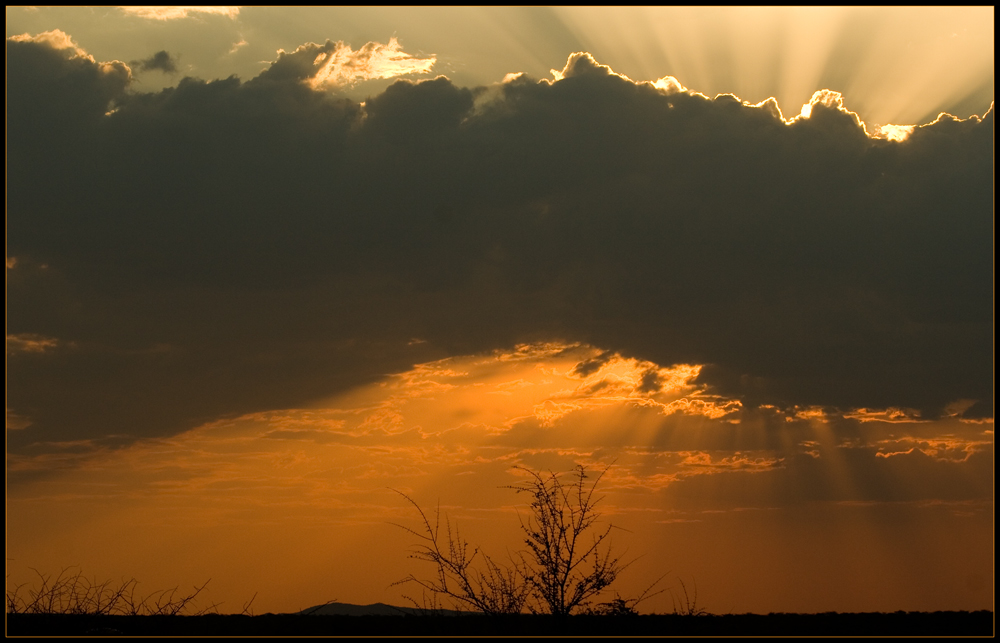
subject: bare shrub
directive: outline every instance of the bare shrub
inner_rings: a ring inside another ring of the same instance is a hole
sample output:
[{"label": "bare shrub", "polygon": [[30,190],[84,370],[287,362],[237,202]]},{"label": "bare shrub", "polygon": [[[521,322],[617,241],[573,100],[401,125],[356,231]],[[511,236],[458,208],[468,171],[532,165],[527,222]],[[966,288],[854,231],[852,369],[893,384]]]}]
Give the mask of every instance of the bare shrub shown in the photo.
[{"label": "bare shrub", "polygon": [[642,602],[665,591],[664,589],[652,592],[653,588],[661,582],[667,575],[664,574],[646,588],[639,596],[630,598],[623,598],[616,591],[615,598],[610,601],[600,603],[593,607],[586,610],[585,614],[605,616],[631,616],[638,615],[637,606]]},{"label": "bare shrub", "polygon": [[698,606],[698,601],[697,584],[693,582],[693,590],[690,595],[683,580],[678,578],[684,598],[682,598],[671,590],[671,595],[674,613],[686,616],[703,616],[708,615],[707,610]]},{"label": "bare shrub", "polygon": [[569,615],[577,606],[587,605],[590,599],[609,587],[628,566],[617,556],[613,556],[611,546],[601,546],[610,536],[613,525],[609,524],[602,530],[594,528],[600,516],[595,508],[601,499],[593,497],[597,486],[607,469],[597,475],[593,484],[586,487],[586,467],[578,466],[575,471],[576,481],[565,485],[557,473],[549,472],[547,476],[520,466],[533,479],[510,487],[519,493],[527,493],[532,497],[529,503],[530,515],[520,523],[528,550],[523,556],[527,559],[528,581],[534,598],[551,615]]},{"label": "bare shrub", "polygon": [[218,603],[197,610],[196,599],[210,581],[195,587],[191,593],[178,595],[178,588],[154,592],[144,597],[135,593],[139,582],[132,578],[116,584],[109,580],[101,582],[88,578],[75,568],[63,568],[55,577],[32,569],[38,577],[37,587],[24,583],[6,591],[6,608],[8,614],[74,614],[97,615],[171,615],[188,614],[199,615],[216,610]]},{"label": "bare shrub", "polygon": [[[445,516],[442,528],[440,507],[435,512],[433,524],[416,502],[400,492],[418,511],[423,521],[422,532],[398,525],[421,540],[409,557],[431,563],[436,571],[434,578],[424,579],[411,575],[395,584],[416,583],[435,605],[438,596],[448,597],[458,606],[490,614],[516,614],[526,609],[531,612],[565,616],[577,611],[588,610],[592,600],[607,589],[631,563],[612,553],[610,538],[613,525],[600,526],[596,489],[607,468],[597,474],[589,485],[586,467],[580,465],[573,471],[573,482],[565,482],[560,473],[540,473],[524,467],[516,467],[530,476],[525,482],[507,487],[518,493],[530,494],[529,515],[520,521],[526,548],[508,556],[508,561],[496,561],[477,548],[471,548]],[[629,599],[618,598],[589,612],[634,613],[637,603],[661,592],[649,594],[652,584],[641,596]]]},{"label": "bare shrub", "polygon": [[[423,600],[419,603],[412,598],[406,597],[416,607],[433,612],[440,610],[438,596],[446,596],[452,599],[458,608],[468,608],[488,614],[515,614],[521,612],[530,591],[522,566],[514,559],[509,564],[498,563],[477,548],[470,550],[468,544],[445,516],[444,532],[442,532],[440,507],[436,508],[433,524],[416,502],[401,492],[397,492],[416,508],[423,522],[423,533],[398,524],[396,525],[422,540],[408,557],[432,563],[437,569],[433,579],[422,579],[411,575],[393,584],[415,583],[424,590]],[[482,560],[481,569],[475,566],[477,557]]]}]

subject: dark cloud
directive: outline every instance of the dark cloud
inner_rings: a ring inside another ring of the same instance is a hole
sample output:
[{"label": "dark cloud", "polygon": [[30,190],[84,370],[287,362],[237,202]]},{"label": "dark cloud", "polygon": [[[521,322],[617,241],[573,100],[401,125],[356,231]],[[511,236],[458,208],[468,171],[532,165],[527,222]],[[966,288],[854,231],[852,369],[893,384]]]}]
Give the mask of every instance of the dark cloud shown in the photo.
[{"label": "dark cloud", "polygon": [[817,97],[810,118],[783,123],[773,103],[756,106],[626,80],[584,55],[574,55],[555,84],[520,78],[491,88],[460,89],[443,77],[418,83],[399,81],[363,105],[310,89],[291,53],[252,81],[186,79],[152,95],[130,91],[127,73],[37,42],[8,40],[8,255],[18,260],[8,272],[8,334],[54,338],[61,350],[8,356],[8,408],[35,424],[7,439],[12,450],[28,441],[110,434],[163,435],[219,415],[291,407],[426,359],[546,339],[579,341],[662,364],[707,363],[700,378],[717,392],[757,403],[879,408],[912,406],[931,416],[958,399],[977,399],[976,414],[992,415],[992,254],[993,114],[963,121],[946,118],[918,129],[903,143],[872,139],[832,93]]},{"label": "dark cloud", "polygon": [[613,352],[609,351],[604,351],[596,357],[579,362],[573,370],[573,373],[581,377],[586,377],[598,370],[614,356]]},{"label": "dark cloud", "polygon": [[165,50],[161,50],[145,60],[133,61],[129,64],[141,71],[146,71],[157,70],[165,73],[172,74],[177,73],[178,69],[176,59]]},{"label": "dark cloud", "polygon": [[659,379],[658,374],[654,371],[647,371],[643,376],[638,390],[647,393],[655,392],[659,391],[662,384]]}]

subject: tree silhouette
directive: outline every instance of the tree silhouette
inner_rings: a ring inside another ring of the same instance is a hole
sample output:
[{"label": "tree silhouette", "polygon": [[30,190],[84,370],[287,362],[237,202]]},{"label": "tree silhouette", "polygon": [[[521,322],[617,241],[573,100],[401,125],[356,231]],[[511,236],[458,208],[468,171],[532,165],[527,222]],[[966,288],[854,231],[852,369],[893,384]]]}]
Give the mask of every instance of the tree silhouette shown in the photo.
[{"label": "tree silhouette", "polygon": [[[529,480],[505,488],[530,495],[529,516],[520,519],[526,549],[508,555],[508,561],[495,561],[478,548],[471,548],[446,517],[442,529],[440,506],[435,512],[433,524],[416,502],[401,492],[397,492],[415,507],[423,520],[423,533],[397,524],[421,540],[409,557],[434,564],[437,572],[432,579],[418,578],[412,574],[394,584],[414,583],[425,591],[424,606],[428,602],[426,592],[430,592],[431,604],[437,606],[437,599],[442,596],[450,598],[456,606],[491,614],[515,614],[527,609],[532,612],[564,616],[588,608],[592,600],[611,585],[630,564],[612,553],[610,536],[613,525],[599,526],[597,506],[602,498],[594,495],[598,484],[610,466],[598,473],[589,485],[586,466],[578,465],[572,474],[573,482],[564,482],[563,475],[552,472],[540,473],[522,466],[516,468],[528,474]],[[633,611],[636,604],[647,597],[650,587],[637,598],[616,600]]]},{"label": "tree silhouette", "polygon": [[593,497],[597,485],[608,469],[601,471],[588,489],[586,468],[579,464],[574,472],[576,481],[565,485],[557,473],[548,472],[547,476],[521,466],[533,479],[510,487],[517,492],[531,494],[530,515],[520,523],[528,550],[522,554],[528,574],[526,578],[533,596],[551,615],[568,615],[577,607],[587,605],[590,599],[611,585],[628,564],[612,554],[610,543],[602,547],[614,526],[609,524],[601,531],[594,526],[600,516],[595,508],[601,499]]}]

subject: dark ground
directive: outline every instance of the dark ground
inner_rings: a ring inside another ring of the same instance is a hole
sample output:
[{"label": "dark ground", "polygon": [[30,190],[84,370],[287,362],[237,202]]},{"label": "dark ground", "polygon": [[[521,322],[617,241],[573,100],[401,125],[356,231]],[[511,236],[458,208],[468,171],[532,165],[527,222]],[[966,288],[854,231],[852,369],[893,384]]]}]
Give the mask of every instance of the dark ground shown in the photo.
[{"label": "dark ground", "polygon": [[545,616],[486,617],[481,615],[453,616],[307,616],[290,614],[173,616],[108,616],[8,614],[6,620],[6,636],[80,636],[84,635],[211,636],[447,636],[477,635],[539,636],[762,636],[994,636],[994,613],[989,611],[972,612],[821,614],[716,615],[696,616],[666,615],[612,616],[578,616],[561,619]]}]

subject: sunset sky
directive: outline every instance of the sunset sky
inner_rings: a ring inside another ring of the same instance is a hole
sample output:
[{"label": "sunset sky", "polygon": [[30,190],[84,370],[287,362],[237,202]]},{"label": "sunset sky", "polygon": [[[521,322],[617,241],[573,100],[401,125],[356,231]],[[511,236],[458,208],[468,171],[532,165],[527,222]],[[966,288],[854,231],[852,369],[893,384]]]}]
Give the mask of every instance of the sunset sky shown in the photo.
[{"label": "sunset sky", "polygon": [[[72,565],[98,580],[138,578],[140,592],[210,582],[205,599],[237,613],[256,592],[255,612],[290,612],[331,600],[405,605],[416,590],[391,583],[433,570],[408,556],[420,518],[395,489],[432,511],[438,504],[468,539],[498,559],[519,548],[526,499],[505,487],[525,479],[517,465],[539,470],[603,469],[601,510],[614,529],[614,549],[635,562],[615,585],[622,596],[636,595],[662,575],[665,590],[697,587],[699,606],[715,613],[992,609],[994,597],[993,196],[994,8],[990,7],[770,8],[390,8],[7,8],[6,537],[8,587]],[[669,590],[639,606],[646,612],[671,612]]]}]

